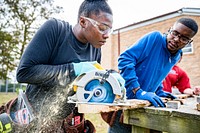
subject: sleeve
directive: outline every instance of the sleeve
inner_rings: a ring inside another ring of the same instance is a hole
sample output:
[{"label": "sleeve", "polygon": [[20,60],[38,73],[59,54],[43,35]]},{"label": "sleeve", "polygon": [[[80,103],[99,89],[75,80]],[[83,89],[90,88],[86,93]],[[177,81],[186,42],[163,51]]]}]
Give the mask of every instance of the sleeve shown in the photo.
[{"label": "sleeve", "polygon": [[170,75],[168,74],[165,78],[162,83],[163,85],[163,89],[164,91],[169,92],[171,93],[172,91],[172,82],[174,81],[170,81],[173,79],[170,80]]},{"label": "sleeve", "polygon": [[60,23],[54,19],[51,19],[44,23],[41,27],[37,32],[31,41],[23,54],[18,67],[16,76],[18,82],[23,83],[33,84],[45,86],[53,86],[58,85],[64,86],[69,83],[71,79],[75,76],[72,63],[70,64],[50,65],[49,62],[51,55],[56,43],[59,38],[61,33],[59,33],[59,27],[58,29]]},{"label": "sleeve", "polygon": [[178,74],[178,78],[179,76],[176,86],[179,90],[182,94],[183,93],[185,89],[190,88],[191,88],[190,81],[189,77],[188,76],[185,71],[184,71],[180,68],[179,67]]},{"label": "sleeve", "polygon": [[157,32],[152,32],[154,33],[150,33],[144,36],[133,45],[121,54],[118,59],[118,67],[120,71],[120,73],[125,80],[126,81],[125,86],[128,91],[133,90],[131,89],[136,88],[140,86],[139,82],[138,81],[138,77],[136,71],[136,67],[141,63],[142,63],[145,58],[146,57],[147,57],[150,52],[152,48],[154,43],[155,43],[157,36],[158,35]]},{"label": "sleeve", "polygon": [[157,95],[161,92],[165,91],[162,89],[164,88],[163,83],[161,83],[156,90],[155,94],[156,92],[156,96]]}]

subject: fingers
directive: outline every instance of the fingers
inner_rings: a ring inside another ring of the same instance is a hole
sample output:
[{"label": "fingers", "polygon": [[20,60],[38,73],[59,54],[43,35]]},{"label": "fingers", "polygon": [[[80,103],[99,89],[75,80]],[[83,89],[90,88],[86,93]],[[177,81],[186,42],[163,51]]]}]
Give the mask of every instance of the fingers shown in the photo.
[{"label": "fingers", "polygon": [[200,86],[196,86],[193,88],[200,90]]},{"label": "fingers", "polygon": [[157,103],[160,107],[166,107],[166,106],[161,99],[157,96],[154,98]]},{"label": "fingers", "polygon": [[155,107],[159,107],[158,102],[157,104],[156,100],[152,99],[150,101],[153,105]]},{"label": "fingers", "polygon": [[171,96],[172,100],[178,98],[176,96],[172,95]]},{"label": "fingers", "polygon": [[167,93],[167,98],[171,98],[172,100],[177,98],[177,97],[169,93]]},{"label": "fingers", "polygon": [[194,94],[199,95],[200,93],[200,86],[196,87],[194,89]]},{"label": "fingers", "polygon": [[166,107],[166,106],[163,102],[158,96],[154,96],[150,101],[153,105],[153,106],[158,107]]},{"label": "fingers", "polygon": [[99,66],[97,65],[102,66],[96,61],[87,62],[90,64],[95,65]]}]

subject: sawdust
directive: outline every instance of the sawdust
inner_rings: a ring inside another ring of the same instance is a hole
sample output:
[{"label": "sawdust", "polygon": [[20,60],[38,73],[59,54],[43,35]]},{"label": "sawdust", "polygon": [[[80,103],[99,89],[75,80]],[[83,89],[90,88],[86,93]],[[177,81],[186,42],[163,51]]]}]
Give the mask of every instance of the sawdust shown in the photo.
[{"label": "sawdust", "polygon": [[74,94],[69,84],[68,86],[64,88],[60,87],[51,88],[45,95],[42,101],[38,101],[36,102],[40,103],[40,110],[37,114],[32,122],[26,127],[22,127],[18,125],[15,124],[14,127],[15,127],[14,130],[16,133],[49,133],[51,132],[56,133],[60,133],[64,132],[62,128],[62,123],[65,118],[71,113],[75,105],[76,104],[71,104],[67,103],[67,99],[69,95],[70,96]]}]

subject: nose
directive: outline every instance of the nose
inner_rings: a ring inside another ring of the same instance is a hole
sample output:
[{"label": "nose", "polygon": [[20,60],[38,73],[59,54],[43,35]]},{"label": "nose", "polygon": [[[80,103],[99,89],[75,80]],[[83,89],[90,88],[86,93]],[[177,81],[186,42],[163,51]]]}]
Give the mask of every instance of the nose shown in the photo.
[{"label": "nose", "polygon": [[179,39],[181,38],[177,35],[178,36],[174,36],[174,40],[177,41],[181,40]]},{"label": "nose", "polygon": [[104,35],[103,33],[103,38],[105,39],[109,38],[110,34],[109,33],[105,33]]}]

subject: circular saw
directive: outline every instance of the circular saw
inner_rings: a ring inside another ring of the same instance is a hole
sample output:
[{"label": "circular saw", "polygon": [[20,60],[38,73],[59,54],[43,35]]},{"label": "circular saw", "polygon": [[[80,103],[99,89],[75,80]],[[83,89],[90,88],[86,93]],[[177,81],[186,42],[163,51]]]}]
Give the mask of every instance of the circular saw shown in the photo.
[{"label": "circular saw", "polygon": [[74,95],[69,97],[68,99],[69,101],[67,102],[80,103],[96,103],[100,104],[111,103],[115,103],[125,101],[125,94],[126,96],[125,88],[121,86],[117,79],[112,75],[112,71],[111,70],[105,71],[107,70],[94,70],[96,71],[91,71],[83,74],[77,77],[72,84],[72,87],[75,92],[75,94]]}]

